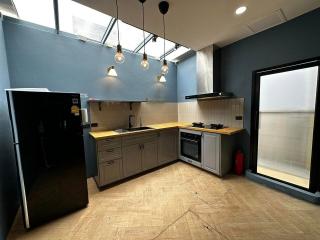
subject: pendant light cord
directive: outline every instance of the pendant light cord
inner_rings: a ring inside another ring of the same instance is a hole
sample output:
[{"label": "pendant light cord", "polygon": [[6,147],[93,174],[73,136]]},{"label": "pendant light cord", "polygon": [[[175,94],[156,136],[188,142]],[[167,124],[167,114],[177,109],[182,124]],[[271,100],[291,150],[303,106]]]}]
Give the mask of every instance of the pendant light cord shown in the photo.
[{"label": "pendant light cord", "polygon": [[116,0],[116,8],[117,12],[116,10],[117,22],[117,31],[118,29],[117,33],[118,41],[118,45],[120,45],[120,41],[119,30],[119,25],[118,10],[118,1]]},{"label": "pendant light cord", "polygon": [[165,47],[165,42],[166,38],[165,29],[165,18],[163,13],[163,24],[164,38],[164,61],[166,56]]},{"label": "pendant light cord", "polygon": [[144,46],[143,44],[144,53],[145,55],[145,37],[144,22],[145,22],[144,15],[144,4],[142,3],[143,17],[143,36]]}]

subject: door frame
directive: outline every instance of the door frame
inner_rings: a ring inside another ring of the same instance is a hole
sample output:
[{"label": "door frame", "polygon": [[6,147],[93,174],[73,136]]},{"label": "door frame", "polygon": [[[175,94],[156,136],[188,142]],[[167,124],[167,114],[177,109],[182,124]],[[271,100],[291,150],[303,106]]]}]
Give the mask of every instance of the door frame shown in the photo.
[{"label": "door frame", "polygon": [[[253,173],[299,188],[312,192],[315,192],[320,189],[320,57],[317,57],[295,62],[289,63],[267,68],[262,69],[254,71],[252,77],[251,121],[251,135],[250,139],[251,147],[251,156],[250,160],[249,167]],[[260,96],[260,80],[261,76],[295,70],[311,67],[315,67],[313,66],[318,66],[318,74],[316,94],[314,125],[313,133],[312,154],[311,158],[310,181],[309,188],[306,188],[265,175],[257,173],[258,139],[259,114]]]}]

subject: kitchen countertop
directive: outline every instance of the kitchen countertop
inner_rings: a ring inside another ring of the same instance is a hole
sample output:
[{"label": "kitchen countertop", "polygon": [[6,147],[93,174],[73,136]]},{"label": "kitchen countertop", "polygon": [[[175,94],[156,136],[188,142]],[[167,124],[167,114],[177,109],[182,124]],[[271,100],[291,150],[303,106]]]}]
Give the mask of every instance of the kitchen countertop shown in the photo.
[{"label": "kitchen countertop", "polygon": [[207,129],[201,128],[191,127],[191,123],[179,122],[172,122],[168,123],[148,125],[146,126],[152,128],[152,129],[143,130],[131,132],[124,132],[120,133],[115,131],[101,131],[91,132],[89,133],[93,138],[97,140],[99,139],[110,138],[114,137],[131,135],[141,133],[149,132],[166,129],[174,128],[187,129],[197,131],[213,133],[221,134],[226,135],[232,135],[239,132],[243,130],[242,128],[225,128],[216,130],[214,129]]}]

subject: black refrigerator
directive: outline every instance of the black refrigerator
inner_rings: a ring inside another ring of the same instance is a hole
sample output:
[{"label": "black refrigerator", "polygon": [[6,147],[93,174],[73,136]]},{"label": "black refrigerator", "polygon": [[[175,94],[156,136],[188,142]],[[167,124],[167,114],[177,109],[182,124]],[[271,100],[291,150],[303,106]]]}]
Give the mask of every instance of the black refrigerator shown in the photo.
[{"label": "black refrigerator", "polygon": [[76,93],[44,92],[25,91],[15,90],[7,90],[7,95],[11,121],[18,174],[18,180],[20,185],[21,195],[21,205],[25,227],[31,228],[78,209],[86,207],[88,203],[88,195],[86,177],[86,171],[81,112],[80,94]]}]

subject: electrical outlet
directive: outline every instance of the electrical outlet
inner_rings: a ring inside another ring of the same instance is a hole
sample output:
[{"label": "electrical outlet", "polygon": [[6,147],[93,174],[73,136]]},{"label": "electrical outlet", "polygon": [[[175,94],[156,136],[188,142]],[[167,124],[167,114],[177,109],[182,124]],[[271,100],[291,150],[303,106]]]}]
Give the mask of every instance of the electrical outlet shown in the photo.
[{"label": "electrical outlet", "polygon": [[243,120],[243,117],[241,116],[235,116],[235,120]]}]

